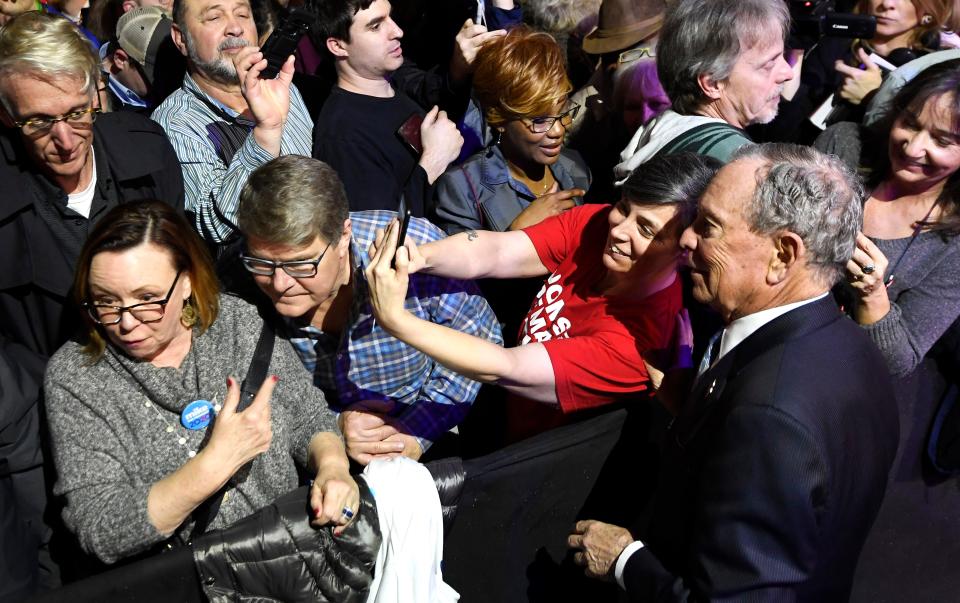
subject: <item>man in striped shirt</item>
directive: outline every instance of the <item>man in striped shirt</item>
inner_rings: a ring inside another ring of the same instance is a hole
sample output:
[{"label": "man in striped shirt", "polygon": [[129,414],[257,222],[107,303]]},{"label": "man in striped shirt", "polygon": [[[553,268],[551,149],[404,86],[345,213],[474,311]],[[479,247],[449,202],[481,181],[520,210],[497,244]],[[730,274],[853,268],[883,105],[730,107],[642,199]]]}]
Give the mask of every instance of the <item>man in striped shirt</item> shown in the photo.
[{"label": "man in striped shirt", "polygon": [[236,229],[234,222],[240,191],[252,171],[273,158],[287,154],[310,155],[313,123],[296,88],[292,85],[293,61],[291,56],[275,79],[260,79],[259,75],[267,63],[259,51],[257,33],[248,0],[175,0],[171,36],[189,63],[183,85],[157,108],[151,117],[166,130],[182,166],[186,196],[186,212],[191,213],[196,228],[209,244],[219,246],[229,242]]}]

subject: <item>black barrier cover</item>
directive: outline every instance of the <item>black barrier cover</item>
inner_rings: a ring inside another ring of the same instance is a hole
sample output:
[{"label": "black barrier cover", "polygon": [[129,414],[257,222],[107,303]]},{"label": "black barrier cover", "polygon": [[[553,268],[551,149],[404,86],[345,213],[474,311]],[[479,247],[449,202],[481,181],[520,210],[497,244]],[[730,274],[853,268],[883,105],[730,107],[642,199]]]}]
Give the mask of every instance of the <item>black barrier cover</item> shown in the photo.
[{"label": "black barrier cover", "polygon": [[170,603],[202,603],[206,601],[199,584],[199,578],[194,567],[192,551],[189,547],[180,547],[165,553],[150,557],[68,585],[58,590],[43,594],[30,600],[31,603]]},{"label": "black barrier cover", "polygon": [[582,569],[574,565],[565,540],[579,519],[595,519],[631,528],[642,527],[658,472],[657,434],[667,420],[666,413],[649,403],[637,401],[629,412],[618,410],[534,436],[497,452],[464,462],[466,478],[457,506],[456,515],[444,544],[444,580],[459,592],[464,603],[479,601],[539,602],[616,600],[617,585],[583,577]]}]

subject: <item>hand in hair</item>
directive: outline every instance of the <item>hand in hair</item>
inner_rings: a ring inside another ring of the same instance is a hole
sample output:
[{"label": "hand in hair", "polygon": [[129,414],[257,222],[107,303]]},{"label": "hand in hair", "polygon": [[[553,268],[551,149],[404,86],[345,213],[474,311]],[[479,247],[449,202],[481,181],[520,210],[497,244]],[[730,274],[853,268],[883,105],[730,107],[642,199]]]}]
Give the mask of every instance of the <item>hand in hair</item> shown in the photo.
[{"label": "hand in hair", "polygon": [[583,196],[586,192],[581,189],[569,189],[541,196],[529,204],[513,221],[509,226],[509,230],[519,230],[539,223],[549,217],[560,214],[575,206],[574,198]]},{"label": "hand in hair", "polygon": [[456,36],[454,50],[450,64],[450,76],[456,82],[464,82],[472,72],[473,63],[479,49],[489,41],[506,34],[506,30],[500,30],[488,31],[484,25],[474,23],[472,19],[467,19]]},{"label": "hand in hair", "polygon": [[858,302],[854,309],[853,316],[858,324],[867,325],[879,322],[890,310],[890,302],[885,284],[884,284],[888,266],[888,259],[869,237],[860,232],[857,236],[856,245],[853,256],[846,264],[847,280],[858,295]]},{"label": "hand in hair", "polygon": [[256,124],[252,133],[259,145],[275,157],[279,155],[283,127],[286,121],[290,104],[290,89],[294,72],[294,59],[292,55],[286,61],[275,79],[260,79],[259,75],[267,66],[267,60],[259,49],[253,46],[242,48],[233,59],[241,84],[241,91],[249,107],[249,111]]},{"label": "hand in hair", "polygon": [[835,69],[846,77],[839,93],[842,98],[853,104],[858,105],[871,93],[880,87],[882,80],[882,73],[879,67],[872,63],[867,54],[862,48],[858,48],[856,52],[857,59],[864,65],[863,69],[847,65],[841,61],[836,61]]}]

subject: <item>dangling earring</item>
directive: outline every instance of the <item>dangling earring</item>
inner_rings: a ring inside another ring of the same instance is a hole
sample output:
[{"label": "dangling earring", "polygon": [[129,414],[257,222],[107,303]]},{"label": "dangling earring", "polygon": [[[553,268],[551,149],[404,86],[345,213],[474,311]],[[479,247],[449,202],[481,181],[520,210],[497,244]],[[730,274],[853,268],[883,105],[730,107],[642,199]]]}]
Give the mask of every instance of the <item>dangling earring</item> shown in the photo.
[{"label": "dangling earring", "polygon": [[933,20],[932,16],[930,15],[924,15],[921,19],[920,21],[922,25],[930,25]]},{"label": "dangling earring", "polygon": [[181,322],[186,328],[191,328],[199,321],[199,317],[195,307],[191,304],[191,298],[188,297],[185,301],[181,313]]},{"label": "dangling earring", "polygon": [[501,142],[503,133],[503,129],[499,128],[496,128],[495,131],[496,132],[495,137],[493,141],[493,145],[499,145]]}]

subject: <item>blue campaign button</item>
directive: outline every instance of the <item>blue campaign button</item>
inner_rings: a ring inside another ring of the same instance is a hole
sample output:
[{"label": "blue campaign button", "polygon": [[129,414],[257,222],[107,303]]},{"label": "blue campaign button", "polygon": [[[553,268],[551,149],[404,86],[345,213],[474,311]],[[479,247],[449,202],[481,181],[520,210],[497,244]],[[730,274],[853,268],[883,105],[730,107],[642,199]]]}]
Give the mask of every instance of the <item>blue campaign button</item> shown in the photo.
[{"label": "blue campaign button", "polygon": [[213,418],[214,414],[214,407],[212,403],[206,400],[197,400],[187,405],[182,412],[180,420],[182,425],[186,428],[192,430],[199,430],[204,428],[209,425]]}]

